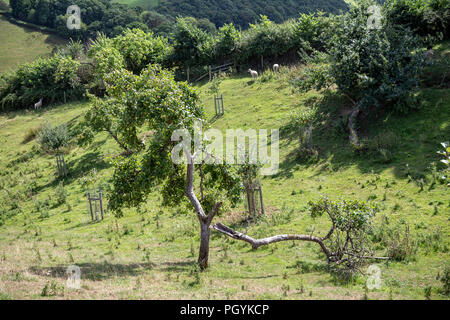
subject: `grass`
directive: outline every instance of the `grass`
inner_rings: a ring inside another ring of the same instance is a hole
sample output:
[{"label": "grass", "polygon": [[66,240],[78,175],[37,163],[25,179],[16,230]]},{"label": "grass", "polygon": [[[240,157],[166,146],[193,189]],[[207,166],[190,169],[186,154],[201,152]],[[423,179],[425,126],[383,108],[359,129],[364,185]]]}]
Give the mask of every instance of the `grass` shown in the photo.
[{"label": "grass", "polygon": [[0,15],[0,44],[0,73],[10,70],[15,69],[18,65],[35,60],[38,56],[45,56],[50,54],[57,45],[62,45],[67,41],[53,34],[43,32],[30,26],[17,25],[10,22],[4,15]]},{"label": "grass", "polygon": [[[35,112],[27,111],[0,115],[0,207],[13,214],[0,229],[0,298],[23,299],[333,299],[360,299],[364,298],[366,276],[361,275],[349,283],[340,283],[327,272],[324,258],[313,243],[281,243],[253,251],[244,243],[233,241],[213,232],[211,244],[210,269],[200,274],[195,269],[199,240],[198,223],[194,214],[160,207],[160,196],[155,192],[141,209],[127,209],[123,218],[116,220],[110,211],[106,213],[104,222],[90,222],[84,193],[90,188],[101,186],[107,191],[108,179],[113,173],[107,158],[120,152],[114,142],[105,135],[99,135],[89,148],[72,147],[66,158],[70,174],[64,181],[67,198],[66,203],[57,205],[55,192],[61,181],[55,177],[56,166],[54,156],[40,153],[36,141],[25,139],[31,130],[48,120],[54,124],[73,123],[87,107],[86,103],[72,103]],[[221,87],[225,103],[225,116],[215,119],[213,100],[204,83],[198,86],[207,113],[213,127],[224,131],[228,128],[281,128],[279,175],[262,179],[267,216],[251,225],[240,223],[244,210],[243,203],[215,220],[225,222],[255,237],[260,237],[283,233],[322,233],[329,227],[326,218],[313,220],[308,216],[307,202],[325,194],[334,199],[342,197],[376,201],[383,209],[376,218],[376,224],[386,223],[389,227],[409,225],[414,239],[426,239],[418,247],[417,255],[406,261],[379,264],[382,271],[382,289],[368,292],[368,299],[425,299],[425,288],[431,299],[449,299],[440,293],[441,284],[438,277],[450,262],[448,250],[450,229],[450,196],[447,187],[438,183],[433,186],[429,165],[439,161],[439,144],[450,137],[450,102],[448,88],[424,88],[419,92],[427,103],[419,110],[404,115],[384,114],[367,122],[360,134],[368,141],[389,130],[398,140],[391,149],[392,159],[387,163],[377,154],[355,154],[348,145],[347,133],[341,130],[340,115],[347,102],[333,91],[300,93],[295,91],[289,83],[290,76],[303,72],[300,66],[275,75],[267,74],[254,84],[247,76],[234,76],[223,81]],[[291,110],[315,106],[323,116],[313,132],[318,155],[315,159],[307,159],[298,154],[298,141],[288,125]],[[82,288],[74,291],[65,287],[67,267],[73,263],[81,268]],[[450,50],[448,44],[439,49],[442,54]],[[417,182],[423,178],[425,186],[422,191]],[[385,254],[386,247],[378,247],[379,254]]]}]

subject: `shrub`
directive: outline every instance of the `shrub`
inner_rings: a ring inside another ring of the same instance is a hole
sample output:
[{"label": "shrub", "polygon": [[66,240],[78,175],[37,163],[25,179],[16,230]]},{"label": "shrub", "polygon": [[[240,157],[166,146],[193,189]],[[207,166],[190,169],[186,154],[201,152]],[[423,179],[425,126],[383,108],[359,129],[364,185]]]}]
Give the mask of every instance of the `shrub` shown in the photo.
[{"label": "shrub", "polygon": [[420,40],[409,31],[401,27],[387,23],[384,19],[382,27],[378,30],[372,30],[367,27],[367,21],[369,17],[368,8],[374,2],[365,0],[358,6],[354,6],[349,13],[338,17],[338,23],[332,39],[328,59],[329,64],[325,67],[320,63],[316,70],[321,76],[315,75],[316,81],[312,81],[308,86],[320,89],[330,84],[325,79],[332,79],[338,87],[338,91],[351,98],[359,109],[371,107],[385,107],[404,112],[411,108],[415,107],[415,98],[413,94],[418,86],[419,77],[425,64],[424,54],[419,50],[422,44]]},{"label": "shrub", "polygon": [[60,182],[58,186],[55,190],[55,196],[57,204],[57,205],[61,205],[65,203],[66,203],[67,199],[67,191],[66,191],[62,182]]},{"label": "shrub", "polygon": [[442,276],[441,275],[440,280],[442,283],[442,290],[443,294],[448,295],[450,295],[450,267],[448,266],[446,266]]},{"label": "shrub", "polygon": [[113,39],[112,43],[116,49],[120,52],[124,59],[127,69],[135,73],[138,73],[149,64],[161,64],[165,59],[169,47],[167,39],[160,37],[156,37],[151,33],[146,33],[139,29],[127,29],[123,34]]},{"label": "shrub", "polygon": [[293,125],[298,133],[300,145],[300,151],[313,151],[313,137],[312,135],[313,123],[316,117],[316,110],[312,109],[301,109],[303,110],[293,112],[291,115],[291,125]]},{"label": "shrub", "polygon": [[54,127],[49,123],[45,123],[47,124],[42,125],[38,135],[38,140],[42,147],[45,152],[56,152],[61,150],[61,148],[68,146],[70,141],[70,136],[69,131],[66,125],[64,124]]},{"label": "shrub", "polygon": [[388,254],[390,258],[396,261],[407,261],[413,259],[417,251],[417,244],[412,238],[410,234],[409,226],[405,226],[404,230],[398,228],[391,233],[391,238],[388,243]]},{"label": "shrub", "polygon": [[81,64],[70,57],[55,56],[50,58],[44,59],[40,58],[31,63],[21,65],[16,71],[2,76],[0,83],[0,103],[3,110],[15,110],[28,108],[32,108],[34,104],[42,98],[45,104],[77,98],[82,94],[82,87],[76,71]]},{"label": "shrub", "polygon": [[391,0],[386,3],[386,18],[392,23],[405,26],[409,28],[414,32],[419,35],[426,38],[428,42],[433,42],[437,40],[449,39],[450,19],[450,4],[449,0],[430,0],[426,1],[420,0]]}]

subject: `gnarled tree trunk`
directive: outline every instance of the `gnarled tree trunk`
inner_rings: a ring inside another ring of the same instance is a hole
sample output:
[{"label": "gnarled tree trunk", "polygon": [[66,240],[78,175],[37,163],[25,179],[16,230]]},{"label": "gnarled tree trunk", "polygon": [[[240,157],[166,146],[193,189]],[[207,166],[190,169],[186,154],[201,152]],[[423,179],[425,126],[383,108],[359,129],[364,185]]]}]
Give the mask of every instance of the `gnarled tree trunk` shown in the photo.
[{"label": "gnarled tree trunk", "polygon": [[355,123],[360,112],[360,110],[357,106],[352,112],[349,117],[349,121],[348,125],[350,133],[349,139],[351,144],[356,147],[360,147],[359,139],[355,127]]},{"label": "gnarled tree trunk", "polygon": [[217,202],[214,206],[210,213],[206,215],[202,206],[200,202],[196,196],[194,192],[194,162],[195,154],[191,155],[189,151],[185,150],[186,155],[188,159],[187,169],[186,184],[186,188],[185,195],[190,201],[194,208],[200,223],[200,232],[201,242],[199,251],[198,264],[201,270],[204,270],[208,268],[209,253],[210,231],[210,226],[213,219],[218,212],[222,205],[222,202]]},{"label": "gnarled tree trunk", "polygon": [[198,264],[201,270],[204,270],[208,268],[209,254],[210,231],[210,224],[200,221],[201,233],[201,240],[198,259]]}]

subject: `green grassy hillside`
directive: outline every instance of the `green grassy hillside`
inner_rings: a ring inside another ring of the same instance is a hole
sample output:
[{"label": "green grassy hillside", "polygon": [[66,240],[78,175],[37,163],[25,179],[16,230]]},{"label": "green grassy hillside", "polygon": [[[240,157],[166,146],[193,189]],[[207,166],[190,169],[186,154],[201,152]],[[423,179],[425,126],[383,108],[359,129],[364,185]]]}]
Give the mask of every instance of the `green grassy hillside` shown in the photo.
[{"label": "green grassy hillside", "polygon": [[[103,222],[91,223],[84,194],[92,187],[101,187],[108,193],[108,177],[113,173],[108,158],[120,152],[113,140],[101,134],[89,148],[72,147],[66,156],[70,175],[62,181],[55,177],[55,156],[42,153],[36,141],[28,141],[32,131],[47,121],[56,124],[67,123],[70,127],[87,107],[86,103],[74,103],[44,109],[38,112],[19,112],[0,115],[0,208],[13,214],[0,229],[0,298],[58,298],[108,299],[112,298],[179,299],[358,299],[364,298],[366,277],[362,275],[349,283],[340,283],[326,271],[325,259],[316,246],[308,243],[283,243],[253,251],[247,244],[233,241],[213,232],[211,244],[210,269],[200,275],[195,268],[198,245],[198,223],[194,214],[175,209],[169,210],[159,206],[159,196],[154,194],[143,208],[126,210],[124,218],[116,220],[109,211]],[[408,226],[418,253],[406,262],[392,262],[379,264],[382,271],[382,289],[368,292],[368,299],[425,299],[425,289],[431,286],[430,299],[447,299],[438,291],[442,286],[438,276],[450,262],[448,250],[450,230],[450,196],[446,185],[432,183],[430,165],[439,161],[440,142],[450,139],[450,91],[446,88],[424,88],[420,92],[426,104],[419,110],[406,115],[386,114],[366,121],[360,134],[368,141],[389,141],[392,156],[388,161],[381,156],[355,154],[350,147],[341,115],[346,113],[347,102],[333,91],[298,93],[288,81],[302,71],[302,67],[293,67],[275,75],[268,72],[254,84],[247,76],[235,76],[225,79],[221,86],[225,102],[225,116],[216,119],[211,95],[206,84],[198,86],[208,115],[214,127],[224,131],[228,128],[281,129],[280,168],[278,175],[262,178],[266,215],[253,224],[243,223],[244,206],[232,209],[218,219],[254,237],[260,237],[283,233],[322,233],[329,227],[326,218],[313,220],[308,216],[307,202],[325,195],[336,200],[341,197],[374,201],[382,207],[375,221],[387,230],[397,227],[403,230]],[[314,129],[314,142],[319,155],[315,158],[306,158],[298,153],[298,142],[288,124],[291,111],[316,106],[322,115],[321,124]],[[82,269],[82,288],[76,291],[65,288],[66,268],[73,263]],[[63,185],[68,198],[58,205],[58,185]],[[438,48],[441,55],[450,55],[447,44]],[[386,248],[378,246],[377,251],[383,255]],[[41,296],[47,285],[47,297]]]},{"label": "green grassy hillside", "polygon": [[59,37],[52,34],[42,32],[34,28],[21,26],[12,23],[4,16],[0,14],[0,72],[11,70],[21,64],[32,61],[38,57],[50,54],[55,47],[59,45],[63,45],[66,41]]}]

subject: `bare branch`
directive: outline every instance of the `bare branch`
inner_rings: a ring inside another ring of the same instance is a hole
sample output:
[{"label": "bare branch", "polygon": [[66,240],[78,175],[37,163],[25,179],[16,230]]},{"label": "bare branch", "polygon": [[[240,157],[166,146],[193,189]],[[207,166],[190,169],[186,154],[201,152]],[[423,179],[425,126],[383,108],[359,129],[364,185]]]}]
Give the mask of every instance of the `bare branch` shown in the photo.
[{"label": "bare branch", "polygon": [[248,236],[242,233],[236,231],[220,223],[213,225],[213,229],[222,233],[234,239],[241,240],[247,242],[251,244],[253,249],[256,249],[261,246],[266,245],[273,243],[284,241],[294,240],[309,241],[315,242],[319,244],[322,250],[328,258],[331,258],[333,255],[328,249],[325,245],[322,239],[318,237],[310,235],[302,235],[290,234],[278,235],[266,238],[260,239],[255,239]]}]

